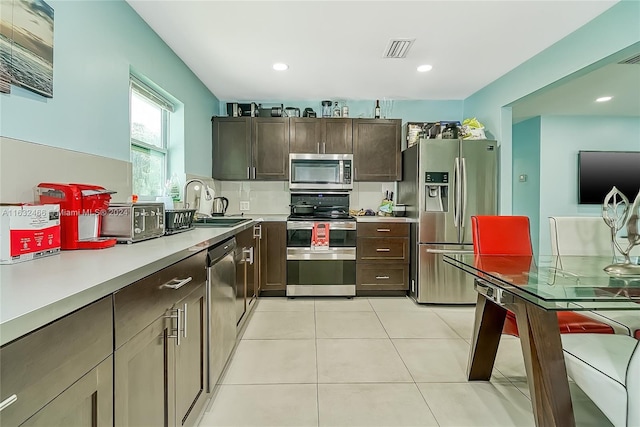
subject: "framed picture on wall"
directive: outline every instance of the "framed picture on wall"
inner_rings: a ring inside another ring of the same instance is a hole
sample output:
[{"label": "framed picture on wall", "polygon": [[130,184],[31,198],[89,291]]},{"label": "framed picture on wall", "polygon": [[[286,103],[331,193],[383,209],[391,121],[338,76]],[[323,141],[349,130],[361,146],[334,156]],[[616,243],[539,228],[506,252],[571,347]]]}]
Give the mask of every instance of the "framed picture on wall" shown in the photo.
[{"label": "framed picture on wall", "polygon": [[0,93],[10,93],[11,74],[10,73],[13,38],[13,1],[0,1]]},{"label": "framed picture on wall", "polygon": [[45,2],[41,0],[13,0],[13,42],[11,48],[11,64],[10,68],[11,82],[46,97],[53,97],[53,52],[54,30],[54,10]]}]

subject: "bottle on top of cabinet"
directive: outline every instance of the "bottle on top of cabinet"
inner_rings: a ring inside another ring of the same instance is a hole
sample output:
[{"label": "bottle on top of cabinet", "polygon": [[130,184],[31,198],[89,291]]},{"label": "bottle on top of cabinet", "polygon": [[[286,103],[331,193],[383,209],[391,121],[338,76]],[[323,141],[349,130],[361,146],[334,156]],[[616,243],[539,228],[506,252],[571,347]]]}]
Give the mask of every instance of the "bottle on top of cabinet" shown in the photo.
[{"label": "bottle on top of cabinet", "polygon": [[341,117],[341,110],[337,101],[335,101],[334,104],[333,113],[333,117]]},{"label": "bottle on top of cabinet", "polygon": [[375,119],[379,119],[381,115],[381,111],[380,107],[379,100],[376,100],[376,105],[374,111],[374,117]]}]

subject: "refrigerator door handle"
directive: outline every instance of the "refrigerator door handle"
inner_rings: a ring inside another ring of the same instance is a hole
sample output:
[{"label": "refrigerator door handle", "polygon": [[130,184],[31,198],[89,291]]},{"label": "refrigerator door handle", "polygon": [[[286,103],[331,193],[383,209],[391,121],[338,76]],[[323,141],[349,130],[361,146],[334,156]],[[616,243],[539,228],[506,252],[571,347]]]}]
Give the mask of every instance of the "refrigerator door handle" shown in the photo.
[{"label": "refrigerator door handle", "polygon": [[475,252],[472,250],[462,250],[442,249],[426,249],[427,254],[428,253],[441,254],[472,254]]},{"label": "refrigerator door handle", "polygon": [[467,209],[467,179],[466,160],[463,156],[461,167],[462,184],[461,201],[462,206],[460,218],[461,237],[461,241],[464,242],[464,237],[465,239],[464,232],[465,220]]},{"label": "refrigerator door handle", "polygon": [[461,195],[460,168],[460,158],[456,156],[454,164],[454,189],[455,193],[454,202],[454,225],[456,228],[460,227],[460,223]]}]

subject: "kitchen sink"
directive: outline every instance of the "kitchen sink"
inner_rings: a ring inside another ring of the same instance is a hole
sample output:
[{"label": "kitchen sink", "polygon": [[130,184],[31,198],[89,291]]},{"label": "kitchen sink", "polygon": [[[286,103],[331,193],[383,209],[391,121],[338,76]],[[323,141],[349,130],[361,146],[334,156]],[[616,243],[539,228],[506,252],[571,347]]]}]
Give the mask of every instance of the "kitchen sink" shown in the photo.
[{"label": "kitchen sink", "polygon": [[213,217],[209,218],[198,218],[193,221],[193,225],[196,227],[231,227],[253,220],[250,218],[240,218],[218,217]]}]

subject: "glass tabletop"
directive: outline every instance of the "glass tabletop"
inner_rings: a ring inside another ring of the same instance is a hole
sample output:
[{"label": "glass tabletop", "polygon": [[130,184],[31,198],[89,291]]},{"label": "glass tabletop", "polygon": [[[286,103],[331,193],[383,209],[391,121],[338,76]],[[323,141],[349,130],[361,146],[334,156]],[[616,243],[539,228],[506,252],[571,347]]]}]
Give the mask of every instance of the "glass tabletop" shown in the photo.
[{"label": "glass tabletop", "polygon": [[[529,256],[460,254],[448,254],[443,257],[446,262],[459,268],[494,286],[502,292],[512,294],[549,310],[640,310],[640,274],[631,276],[617,276],[606,273],[603,269],[612,262],[611,257],[579,256],[541,256],[537,259]],[[632,262],[639,263],[636,257]]]}]

